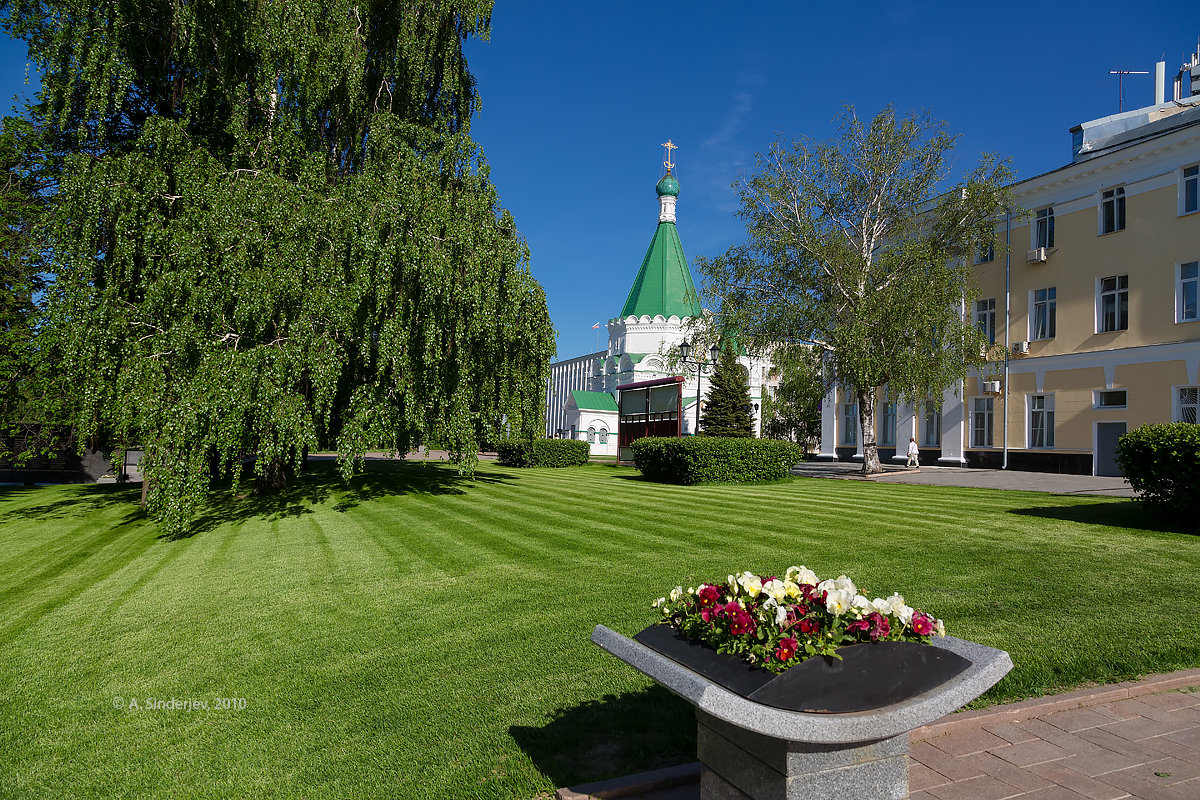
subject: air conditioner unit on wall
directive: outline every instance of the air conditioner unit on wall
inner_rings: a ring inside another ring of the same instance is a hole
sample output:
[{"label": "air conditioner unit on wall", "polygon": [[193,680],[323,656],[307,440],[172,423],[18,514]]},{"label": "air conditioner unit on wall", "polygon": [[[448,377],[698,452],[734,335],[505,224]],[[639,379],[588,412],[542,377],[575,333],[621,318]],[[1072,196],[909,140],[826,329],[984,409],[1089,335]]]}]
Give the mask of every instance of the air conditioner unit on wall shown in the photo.
[{"label": "air conditioner unit on wall", "polygon": [[1012,355],[1027,355],[1029,352],[1029,341],[1017,341],[1012,344]]},{"label": "air conditioner unit on wall", "polygon": [[981,393],[997,395],[1001,393],[1001,381],[981,381]]},{"label": "air conditioner unit on wall", "polygon": [[1046,262],[1049,254],[1048,248],[1044,247],[1040,247],[1027,251],[1026,259],[1028,263],[1042,263]]}]

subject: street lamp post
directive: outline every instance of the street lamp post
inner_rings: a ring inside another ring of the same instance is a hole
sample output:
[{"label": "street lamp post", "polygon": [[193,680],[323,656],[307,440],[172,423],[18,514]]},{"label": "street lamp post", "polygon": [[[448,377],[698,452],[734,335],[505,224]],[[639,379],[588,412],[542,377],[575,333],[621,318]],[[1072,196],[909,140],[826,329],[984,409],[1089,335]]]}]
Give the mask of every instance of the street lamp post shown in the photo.
[{"label": "street lamp post", "polygon": [[693,360],[689,358],[693,346],[685,339],[679,344],[680,359],[683,363],[695,365],[697,376],[696,411],[696,421],[693,431],[693,435],[698,435],[700,416],[700,403],[701,377],[707,367],[711,366],[715,367],[720,351],[718,344],[713,344],[709,350],[710,361],[698,360]]}]

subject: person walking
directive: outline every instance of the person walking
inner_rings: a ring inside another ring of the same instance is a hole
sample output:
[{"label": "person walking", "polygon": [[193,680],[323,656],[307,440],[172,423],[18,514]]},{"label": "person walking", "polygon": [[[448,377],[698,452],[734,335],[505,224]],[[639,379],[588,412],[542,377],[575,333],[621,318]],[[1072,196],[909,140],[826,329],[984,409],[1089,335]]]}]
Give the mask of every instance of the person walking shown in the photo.
[{"label": "person walking", "polygon": [[920,469],[919,458],[919,449],[914,437],[910,437],[910,441],[908,447],[908,459],[905,467],[911,467],[915,466],[918,470]]}]

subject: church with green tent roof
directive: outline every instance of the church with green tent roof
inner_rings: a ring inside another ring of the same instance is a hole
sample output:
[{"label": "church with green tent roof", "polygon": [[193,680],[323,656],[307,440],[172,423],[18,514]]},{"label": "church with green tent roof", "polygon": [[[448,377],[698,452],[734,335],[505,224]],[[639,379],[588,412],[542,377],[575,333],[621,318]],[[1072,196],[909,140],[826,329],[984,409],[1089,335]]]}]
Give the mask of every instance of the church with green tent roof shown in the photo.
[{"label": "church with green tent roof", "polygon": [[[697,377],[694,366],[686,370],[677,358],[679,344],[693,335],[688,324],[704,313],[676,226],[676,205],[681,186],[673,171],[674,164],[670,156],[675,146],[668,140],[664,174],[655,187],[659,205],[658,223],[620,313],[607,321],[608,345],[605,350],[553,363],[547,387],[547,435],[552,438],[573,438],[590,442],[593,455],[616,455],[619,412],[619,386],[683,374],[682,435],[696,433]],[[757,429],[760,423],[760,396],[769,366],[765,360],[742,355],[738,360],[747,371]],[[708,389],[708,374],[700,376],[699,397],[701,404]]]}]

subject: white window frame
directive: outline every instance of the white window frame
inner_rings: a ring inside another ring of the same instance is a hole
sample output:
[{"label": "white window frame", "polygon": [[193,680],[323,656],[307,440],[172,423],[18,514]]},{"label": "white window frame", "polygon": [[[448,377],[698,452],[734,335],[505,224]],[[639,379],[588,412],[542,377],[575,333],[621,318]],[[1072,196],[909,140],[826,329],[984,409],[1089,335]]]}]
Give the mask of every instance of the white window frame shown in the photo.
[{"label": "white window frame", "polygon": [[[1128,406],[1128,389],[1109,389],[1107,390],[1093,390],[1093,409],[1099,410],[1126,409]],[[1118,404],[1105,404],[1101,402],[1103,396],[1117,393],[1119,392],[1125,395],[1125,402]]]},{"label": "white window frame", "polygon": [[609,432],[606,427],[601,427],[598,431],[598,440],[600,445],[606,445],[607,443]]},{"label": "white window frame", "polygon": [[590,444],[594,444],[596,439],[596,428],[589,426],[587,433],[587,442]]},{"label": "white window frame", "polygon": [[[1101,190],[1098,195],[1098,235],[1106,235],[1124,230],[1126,226],[1126,197],[1124,185],[1120,185]],[[1108,227],[1107,211],[1110,204],[1112,208],[1112,228]]]},{"label": "white window frame", "polygon": [[[1128,330],[1130,313],[1129,302],[1129,275],[1127,273],[1096,278],[1096,310],[1095,333],[1115,333]],[[1111,329],[1104,327],[1105,318],[1104,313],[1105,300],[1108,296],[1112,296],[1114,305],[1114,321],[1117,325]],[[1119,315],[1122,295],[1125,301],[1125,324],[1121,327]],[[1112,280],[1116,282],[1112,290],[1104,290],[1104,281]],[[1121,287],[1122,278],[1125,285]]]},{"label": "white window frame", "polygon": [[886,399],[879,404],[877,445],[896,447],[897,410],[897,404]]},{"label": "white window frame", "polygon": [[[1054,397],[1053,393],[1026,394],[1026,415],[1027,445],[1028,449],[1053,449],[1055,445],[1054,426]],[[1035,422],[1040,414],[1041,419],[1042,443],[1036,443]]]},{"label": "white window frame", "polygon": [[[942,428],[942,416],[943,410],[941,401],[927,400],[920,405],[921,421],[921,447],[931,448],[936,447],[941,448]],[[931,431],[935,432],[934,436],[929,435]],[[929,424],[932,419],[934,425]]]},{"label": "white window frame", "polygon": [[1034,220],[1031,226],[1031,249],[1048,248],[1054,248],[1054,206],[1050,205],[1036,210]]},{"label": "white window frame", "polygon": [[991,262],[995,260],[995,242],[994,237],[985,244],[981,243],[977,246],[973,258],[973,263],[977,265]]},{"label": "white window frame", "polygon": [[[1191,422],[1200,422],[1200,386],[1190,385],[1172,386],[1172,422],[1179,422],[1190,421],[1184,419],[1184,410],[1190,409],[1194,418]],[[1195,397],[1194,403],[1191,397],[1186,397],[1187,393]]]},{"label": "white window frame", "polygon": [[976,327],[988,338],[989,344],[995,345],[996,341],[996,298],[983,298],[975,300],[975,319]]},{"label": "white window frame", "polygon": [[[1178,199],[1178,212],[1179,216],[1192,214],[1200,212],[1200,162],[1182,166],[1179,170],[1178,177],[1179,194]],[[1194,207],[1188,208],[1188,200],[1193,200]]]},{"label": "white window frame", "polygon": [[[1029,337],[1030,341],[1049,340],[1056,338],[1056,285],[1032,290],[1029,294]],[[1039,336],[1038,323],[1038,306],[1043,304],[1047,305],[1047,336]],[[1047,292],[1046,299],[1038,300],[1038,292]],[[1052,298],[1049,293],[1055,294]]]},{"label": "white window frame", "polygon": [[[1200,260],[1194,261],[1177,263],[1175,267],[1176,309],[1176,323],[1195,322],[1200,321]],[[1192,294],[1193,316],[1185,316],[1185,291],[1190,288]],[[1184,278],[1184,272],[1187,267],[1192,274],[1188,278]]]},{"label": "white window frame", "polygon": [[[971,448],[994,448],[994,398],[990,396],[979,396],[971,398],[970,414]],[[984,417],[986,427],[982,429],[983,435],[981,442],[978,434],[981,429],[976,425],[977,417],[981,413]],[[983,409],[978,408],[982,405]]]}]

